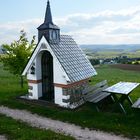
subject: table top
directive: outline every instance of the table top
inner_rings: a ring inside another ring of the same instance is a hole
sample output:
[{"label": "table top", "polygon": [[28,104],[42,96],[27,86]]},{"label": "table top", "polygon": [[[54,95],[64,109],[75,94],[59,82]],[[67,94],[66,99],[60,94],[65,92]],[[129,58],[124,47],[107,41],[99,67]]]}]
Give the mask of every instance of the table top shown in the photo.
[{"label": "table top", "polygon": [[125,82],[120,82],[112,86],[105,89],[104,91],[112,93],[123,94],[127,95],[128,94],[139,85],[139,83]]}]

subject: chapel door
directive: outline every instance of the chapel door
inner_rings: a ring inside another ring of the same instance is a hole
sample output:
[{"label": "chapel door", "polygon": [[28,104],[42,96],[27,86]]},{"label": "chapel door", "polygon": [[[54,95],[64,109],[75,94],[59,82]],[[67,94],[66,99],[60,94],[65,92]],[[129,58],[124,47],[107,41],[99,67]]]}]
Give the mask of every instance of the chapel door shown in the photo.
[{"label": "chapel door", "polygon": [[53,58],[51,54],[47,51],[45,51],[42,55],[42,61],[41,59],[42,67],[42,98],[48,101],[54,101],[54,92],[53,77]]}]

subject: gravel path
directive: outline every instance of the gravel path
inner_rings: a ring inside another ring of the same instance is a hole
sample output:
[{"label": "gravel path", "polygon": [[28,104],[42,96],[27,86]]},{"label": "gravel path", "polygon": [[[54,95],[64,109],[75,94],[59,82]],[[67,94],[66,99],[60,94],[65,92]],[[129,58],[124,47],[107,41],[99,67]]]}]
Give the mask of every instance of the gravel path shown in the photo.
[{"label": "gravel path", "polygon": [[90,130],[87,128],[83,129],[80,127],[72,124],[66,123],[59,121],[53,120],[48,118],[42,117],[36,114],[33,114],[27,111],[23,110],[12,109],[2,106],[0,108],[0,113],[13,118],[13,119],[20,120],[23,122],[25,122],[31,125],[31,126],[45,129],[49,129],[56,132],[62,133],[66,135],[70,135],[77,139],[78,140],[130,140],[127,138],[125,138],[121,136],[116,136],[116,135],[103,132],[100,131]]},{"label": "gravel path", "polygon": [[0,134],[0,140],[6,140],[6,137],[5,136],[1,136]]}]

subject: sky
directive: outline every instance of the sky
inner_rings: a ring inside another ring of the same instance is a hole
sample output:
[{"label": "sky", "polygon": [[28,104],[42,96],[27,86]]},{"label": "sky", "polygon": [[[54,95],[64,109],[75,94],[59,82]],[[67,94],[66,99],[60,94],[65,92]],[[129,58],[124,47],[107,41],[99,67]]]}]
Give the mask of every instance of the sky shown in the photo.
[{"label": "sky", "polygon": [[[67,34],[72,36],[76,40],[78,44],[140,44],[140,0],[50,0],[53,19],[54,23],[59,26],[61,30],[61,34]],[[29,40],[35,34],[37,39],[37,27],[43,22],[46,8],[47,0],[1,0],[0,5],[0,44],[9,43],[13,41],[13,40],[17,40],[20,34],[20,30],[24,29],[27,33]]]}]

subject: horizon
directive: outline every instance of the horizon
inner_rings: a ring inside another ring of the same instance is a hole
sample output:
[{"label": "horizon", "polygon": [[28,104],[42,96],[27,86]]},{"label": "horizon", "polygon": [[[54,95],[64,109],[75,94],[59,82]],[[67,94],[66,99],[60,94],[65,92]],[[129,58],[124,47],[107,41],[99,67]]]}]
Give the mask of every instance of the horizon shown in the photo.
[{"label": "horizon", "polygon": [[113,46],[122,45],[140,45],[140,43],[138,44],[78,44],[81,45],[115,45]]},{"label": "horizon", "polygon": [[[53,19],[54,23],[60,27],[62,34],[67,34],[73,36],[73,37],[79,45],[97,44],[101,45],[103,44],[110,45],[133,44],[140,44],[140,4],[139,0],[122,0],[124,1],[119,0],[114,2],[113,0],[91,0],[83,1],[82,4],[80,0],[74,1],[75,0],[67,1],[50,0]],[[2,1],[0,7],[1,10],[0,15],[2,17],[0,23],[0,27],[1,31],[0,36],[0,44],[9,43],[13,41],[13,40],[17,40],[19,36],[20,30],[24,29],[29,39],[35,34],[37,39],[37,27],[43,22],[45,13],[46,5],[46,1],[30,0],[27,5],[27,0],[18,2],[18,0],[14,0],[12,1]],[[5,6],[7,10],[5,10]]]},{"label": "horizon", "polygon": [[[140,45],[140,43],[138,44],[78,44],[78,46],[82,46],[83,45],[88,46],[92,45],[90,46],[95,45],[105,45],[106,46],[107,45],[112,46],[116,46],[127,45],[125,46],[129,45],[127,46],[132,45],[137,45],[135,46]],[[3,44],[0,44],[0,48],[1,47]],[[9,43],[4,43],[4,44],[8,44]],[[16,41],[15,39],[14,41]]]}]

